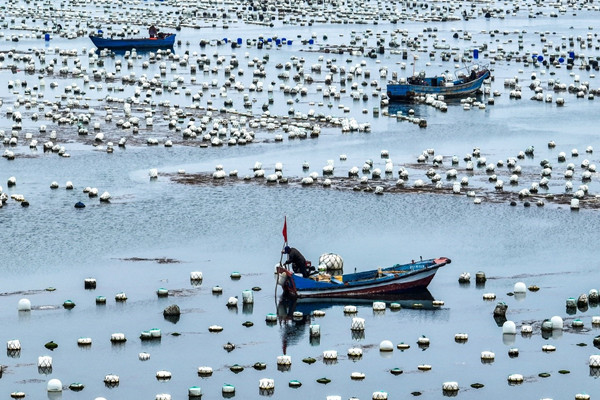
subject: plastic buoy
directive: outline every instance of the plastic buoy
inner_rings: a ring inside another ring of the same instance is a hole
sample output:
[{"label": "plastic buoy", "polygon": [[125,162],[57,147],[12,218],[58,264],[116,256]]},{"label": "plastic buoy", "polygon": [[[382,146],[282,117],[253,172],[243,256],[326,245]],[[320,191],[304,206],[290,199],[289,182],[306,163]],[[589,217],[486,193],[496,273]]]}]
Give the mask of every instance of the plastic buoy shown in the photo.
[{"label": "plastic buoy", "polygon": [[62,392],[62,382],[58,379],[52,379],[48,381],[47,386],[47,392]]},{"label": "plastic buoy", "polygon": [[17,307],[18,311],[31,311],[31,304],[30,300],[24,298],[19,300],[18,305]]}]

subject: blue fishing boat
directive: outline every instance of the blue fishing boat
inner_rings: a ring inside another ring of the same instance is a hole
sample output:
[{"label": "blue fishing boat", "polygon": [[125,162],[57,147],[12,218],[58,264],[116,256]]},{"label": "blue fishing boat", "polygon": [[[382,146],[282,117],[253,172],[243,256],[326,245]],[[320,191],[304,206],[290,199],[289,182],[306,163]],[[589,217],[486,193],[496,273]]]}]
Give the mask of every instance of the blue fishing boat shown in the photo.
[{"label": "blue fishing boat", "polygon": [[143,38],[117,39],[103,37],[96,35],[89,35],[89,37],[95,46],[100,49],[123,50],[135,48],[136,49],[147,49],[170,48],[174,45],[176,34],[166,33],[168,34],[159,33],[158,37],[150,38],[151,37]]},{"label": "blue fishing boat", "polygon": [[277,284],[283,288],[285,294],[298,298],[323,298],[360,297],[385,294],[398,294],[420,289],[426,288],[434,277],[438,269],[450,263],[451,259],[444,257],[434,259],[415,261],[403,265],[397,264],[387,268],[379,268],[367,271],[341,275],[315,274],[306,278],[281,265],[277,267]]},{"label": "blue fishing boat", "polygon": [[454,80],[444,76],[426,77],[424,72],[406,79],[399,82],[390,81],[387,85],[387,95],[390,100],[410,100],[418,96],[433,95],[441,95],[445,97],[455,97],[468,96],[473,94],[479,90],[484,80],[490,77],[491,73],[487,67],[481,67],[476,66],[468,68],[468,74],[463,72],[459,72]]}]

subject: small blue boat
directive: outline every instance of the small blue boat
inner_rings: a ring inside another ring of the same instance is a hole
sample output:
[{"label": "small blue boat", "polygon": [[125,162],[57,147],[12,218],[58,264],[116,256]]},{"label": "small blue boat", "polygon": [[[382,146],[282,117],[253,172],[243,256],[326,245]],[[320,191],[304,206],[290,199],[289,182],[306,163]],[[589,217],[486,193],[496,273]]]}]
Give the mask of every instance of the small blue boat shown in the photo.
[{"label": "small blue boat", "polygon": [[404,82],[389,82],[387,86],[387,95],[390,100],[410,100],[418,96],[433,95],[441,95],[448,98],[455,97],[468,96],[474,94],[481,86],[484,80],[490,77],[491,73],[487,67],[477,68],[470,67],[470,74],[459,74],[457,78],[453,80],[449,80],[443,76],[428,77],[422,72],[417,76],[408,77]]},{"label": "small blue boat", "polygon": [[451,259],[444,257],[434,259],[415,261],[403,265],[397,264],[387,268],[380,268],[368,271],[334,276],[323,274],[314,275],[306,278],[299,274],[295,274],[284,266],[279,266],[277,270],[278,276],[278,284],[282,286],[285,294],[298,298],[336,298],[359,297],[387,294],[397,294],[426,288],[435,275],[438,269],[450,263]]},{"label": "small blue boat", "polygon": [[89,35],[89,37],[95,46],[99,49],[124,50],[133,48],[138,49],[147,49],[170,48],[174,45],[176,34],[167,33],[169,34],[159,34],[159,36],[154,38],[142,38],[120,39],[105,38],[105,37],[94,35]]}]

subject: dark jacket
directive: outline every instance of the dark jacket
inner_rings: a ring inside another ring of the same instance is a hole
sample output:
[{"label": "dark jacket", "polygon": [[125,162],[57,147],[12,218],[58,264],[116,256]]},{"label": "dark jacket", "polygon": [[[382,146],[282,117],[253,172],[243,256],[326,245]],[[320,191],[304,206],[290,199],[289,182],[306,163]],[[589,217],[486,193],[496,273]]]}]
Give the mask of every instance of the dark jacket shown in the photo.
[{"label": "dark jacket", "polygon": [[306,259],[297,249],[292,247],[288,255],[288,259],[285,263],[285,265],[292,264],[294,272],[301,273],[305,276],[308,274],[308,270],[306,266]]}]

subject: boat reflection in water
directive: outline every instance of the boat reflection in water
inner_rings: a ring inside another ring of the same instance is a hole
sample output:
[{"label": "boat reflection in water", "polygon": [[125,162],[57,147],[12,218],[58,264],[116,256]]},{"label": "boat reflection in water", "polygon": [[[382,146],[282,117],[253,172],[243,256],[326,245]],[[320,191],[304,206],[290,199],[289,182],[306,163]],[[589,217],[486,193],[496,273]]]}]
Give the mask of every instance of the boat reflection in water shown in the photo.
[{"label": "boat reflection in water", "polygon": [[[375,295],[356,298],[294,298],[284,295],[280,297],[277,307],[277,319],[281,329],[283,354],[286,354],[287,346],[298,344],[308,330],[314,317],[313,312],[317,310],[353,305],[366,307],[372,305],[373,302],[385,302],[388,309],[392,303],[397,303],[404,309],[415,309],[432,310],[439,309],[434,298],[428,289],[420,289],[396,295]],[[309,338],[311,345],[320,345],[319,336]],[[353,332],[353,336],[363,334],[365,332]]]}]

